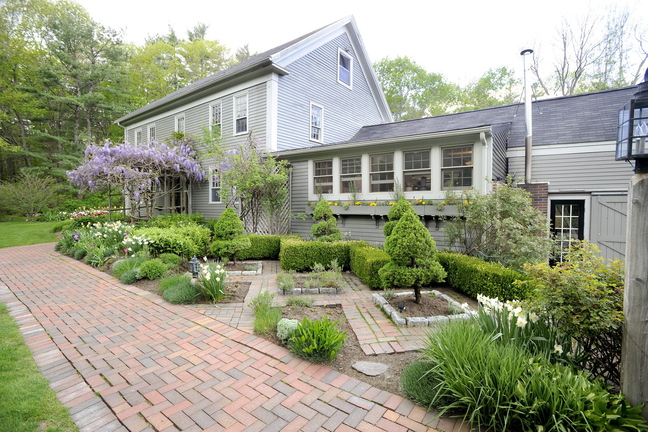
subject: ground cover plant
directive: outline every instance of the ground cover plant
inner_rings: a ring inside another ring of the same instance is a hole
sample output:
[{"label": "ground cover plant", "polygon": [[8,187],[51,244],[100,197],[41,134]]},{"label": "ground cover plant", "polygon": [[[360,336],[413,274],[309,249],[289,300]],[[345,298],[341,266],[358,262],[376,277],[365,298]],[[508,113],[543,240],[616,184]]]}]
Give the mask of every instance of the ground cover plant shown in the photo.
[{"label": "ground cover plant", "polygon": [[0,431],[5,432],[69,432],[78,431],[68,411],[59,401],[47,381],[41,374],[13,319],[8,315],[6,306],[0,302],[0,401]]}]

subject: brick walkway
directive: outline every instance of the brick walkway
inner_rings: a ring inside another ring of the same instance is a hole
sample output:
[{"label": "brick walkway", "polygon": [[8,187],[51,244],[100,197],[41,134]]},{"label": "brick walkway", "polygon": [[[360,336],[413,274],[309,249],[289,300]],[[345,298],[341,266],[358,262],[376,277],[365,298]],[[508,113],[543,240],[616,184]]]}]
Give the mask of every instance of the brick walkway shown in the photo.
[{"label": "brick walkway", "polygon": [[[323,366],[293,357],[288,351],[251,334],[251,317],[249,309],[241,305],[218,309],[200,309],[168,304],[158,296],[129,285],[124,285],[109,275],[53,251],[53,244],[38,245],[0,249],[0,300],[7,304],[39,366],[62,402],[67,406],[81,431],[218,431],[222,430],[279,431],[301,430],[306,431],[463,431],[468,429],[453,420],[441,419],[397,395],[386,392]],[[359,289],[350,289],[339,297],[350,320],[362,318],[365,353],[392,352],[407,348],[418,337],[387,325],[383,317],[367,304]],[[272,272],[253,278],[251,293],[272,288]],[[354,308],[360,315],[353,317]]]}]

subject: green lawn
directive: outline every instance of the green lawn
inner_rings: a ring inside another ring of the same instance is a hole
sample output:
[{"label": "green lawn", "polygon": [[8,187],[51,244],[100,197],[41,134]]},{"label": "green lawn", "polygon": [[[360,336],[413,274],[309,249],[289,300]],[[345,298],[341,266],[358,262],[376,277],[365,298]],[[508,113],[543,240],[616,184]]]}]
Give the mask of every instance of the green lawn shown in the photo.
[{"label": "green lawn", "polygon": [[66,408],[59,402],[53,390],[49,388],[47,380],[42,376],[12,317],[9,316],[5,305],[0,302],[0,432],[55,432],[78,431]]},{"label": "green lawn", "polygon": [[19,221],[4,221],[0,222],[0,248],[15,246],[52,242],[57,241],[57,234],[51,233],[52,227],[61,222],[26,222],[23,218]]}]

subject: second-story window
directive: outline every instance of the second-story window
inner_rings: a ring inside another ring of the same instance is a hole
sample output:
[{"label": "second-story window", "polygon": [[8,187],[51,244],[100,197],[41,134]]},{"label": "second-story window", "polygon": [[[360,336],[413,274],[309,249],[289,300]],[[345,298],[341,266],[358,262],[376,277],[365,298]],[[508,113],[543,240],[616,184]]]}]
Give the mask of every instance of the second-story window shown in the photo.
[{"label": "second-story window", "polygon": [[211,131],[217,136],[221,136],[222,118],[222,104],[220,101],[210,105],[210,123]]},{"label": "second-story window", "polygon": [[430,150],[423,150],[421,151],[409,151],[403,153],[404,161],[403,183],[406,191],[415,191],[422,190],[427,191],[431,190],[431,184],[430,179],[431,175],[430,164]]},{"label": "second-story window", "polygon": [[343,50],[339,48],[338,53],[338,82],[350,88],[351,88],[352,84],[353,58]]},{"label": "second-story window", "polygon": [[333,193],[333,164],[332,160],[323,160],[319,161],[314,161],[314,194]]},{"label": "second-story window", "polygon": [[371,163],[370,182],[370,192],[390,192],[394,190],[394,180],[393,153],[385,153],[387,154],[371,155],[370,158]]},{"label": "second-story window", "polygon": [[311,131],[310,134],[310,140],[322,143],[323,140],[323,108],[320,106],[311,103],[310,127]]},{"label": "second-story window", "polygon": [[469,144],[468,146],[450,147],[442,149],[442,185],[443,189],[448,189],[454,187],[464,188],[472,186],[473,169],[473,147]]},{"label": "second-story window", "polygon": [[240,134],[248,132],[248,94],[243,94],[245,95],[236,96],[234,101],[235,119],[235,134]]},{"label": "second-story window", "polygon": [[362,180],[361,157],[357,157],[341,158],[340,161],[341,168],[340,172],[341,190],[342,193],[349,193],[353,194],[362,192]]}]

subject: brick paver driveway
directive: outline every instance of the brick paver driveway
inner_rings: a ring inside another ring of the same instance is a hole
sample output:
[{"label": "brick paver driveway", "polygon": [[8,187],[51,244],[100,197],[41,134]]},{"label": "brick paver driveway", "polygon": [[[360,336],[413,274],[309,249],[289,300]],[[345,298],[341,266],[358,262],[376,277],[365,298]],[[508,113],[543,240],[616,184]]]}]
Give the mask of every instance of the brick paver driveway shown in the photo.
[{"label": "brick paver driveway", "polygon": [[82,431],[211,431],[230,430],[377,431],[438,430],[459,430],[459,425],[447,419],[434,420],[434,415],[404,399],[322,366],[293,357],[283,348],[186,307],[168,304],[158,296],[121,283],[116,279],[79,262],[54,252],[52,244],[37,245],[0,249],[0,300],[6,303],[17,322],[40,368]]}]

